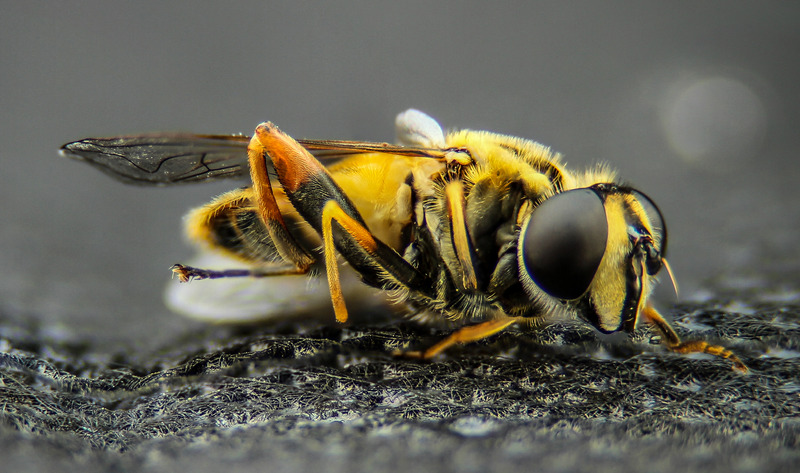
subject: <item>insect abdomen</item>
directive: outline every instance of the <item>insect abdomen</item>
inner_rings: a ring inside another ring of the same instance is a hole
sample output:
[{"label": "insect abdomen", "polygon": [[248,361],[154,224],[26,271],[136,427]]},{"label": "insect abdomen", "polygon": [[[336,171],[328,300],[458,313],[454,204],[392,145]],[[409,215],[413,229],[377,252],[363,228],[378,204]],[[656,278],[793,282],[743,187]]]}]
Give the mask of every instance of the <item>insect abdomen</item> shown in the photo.
[{"label": "insect abdomen", "polygon": [[[282,262],[280,256],[265,225],[259,216],[251,201],[253,193],[249,187],[224,193],[208,204],[193,210],[186,216],[186,231],[190,240],[200,242],[206,246],[215,250],[220,250],[227,255],[251,264]],[[296,212],[289,210],[288,203],[280,209],[284,218],[289,226],[298,230],[294,236],[302,241],[307,241],[310,232],[301,230],[309,226],[304,222],[300,225]],[[318,241],[309,242],[306,248],[313,248],[319,245]]]}]

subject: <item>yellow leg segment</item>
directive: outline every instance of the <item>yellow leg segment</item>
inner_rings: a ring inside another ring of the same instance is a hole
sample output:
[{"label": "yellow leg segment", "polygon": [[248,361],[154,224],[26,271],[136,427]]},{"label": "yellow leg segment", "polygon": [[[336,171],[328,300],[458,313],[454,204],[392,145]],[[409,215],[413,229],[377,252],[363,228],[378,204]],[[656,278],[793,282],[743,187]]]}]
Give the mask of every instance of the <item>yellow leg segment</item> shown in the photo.
[{"label": "yellow leg segment", "polygon": [[447,337],[426,350],[420,351],[398,352],[397,355],[411,358],[430,359],[453,345],[467,343],[483,339],[501,331],[513,324],[519,322],[522,318],[512,317],[503,318],[491,320],[474,325],[463,327],[454,332]]},{"label": "yellow leg segment", "polygon": [[730,360],[733,364],[733,368],[744,373],[748,371],[747,366],[731,351],[719,345],[713,345],[703,341],[689,341],[683,342],[677,334],[661,315],[648,303],[641,313],[645,320],[657,329],[661,334],[668,349],[674,352],[683,354],[696,353],[706,353],[726,359]]},{"label": "yellow leg segment", "polygon": [[472,261],[472,252],[470,246],[470,239],[467,227],[466,218],[464,190],[461,181],[455,180],[447,184],[445,191],[448,215],[451,223],[452,237],[454,249],[462,270],[462,276],[461,285],[463,289],[470,290],[476,290],[478,285],[475,270]]},{"label": "yellow leg segment", "polygon": [[356,240],[360,247],[369,252],[374,252],[377,244],[371,233],[357,221],[344,212],[337,202],[330,200],[325,204],[322,214],[322,225],[323,247],[328,282],[336,319],[339,323],[347,322],[348,316],[342,293],[332,229],[332,223],[335,219],[338,224],[342,226],[345,231]]}]

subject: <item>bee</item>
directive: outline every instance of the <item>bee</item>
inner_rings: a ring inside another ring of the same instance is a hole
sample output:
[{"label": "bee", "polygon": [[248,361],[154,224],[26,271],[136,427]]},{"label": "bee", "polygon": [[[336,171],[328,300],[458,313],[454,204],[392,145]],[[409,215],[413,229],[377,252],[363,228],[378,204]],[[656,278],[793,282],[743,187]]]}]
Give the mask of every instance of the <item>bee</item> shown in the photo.
[{"label": "bee", "polygon": [[308,274],[325,275],[336,321],[344,323],[348,318],[339,265],[345,262],[365,285],[385,291],[419,320],[448,320],[459,328],[426,350],[405,352],[406,356],[430,359],[455,344],[477,341],[517,324],[539,323],[554,315],[578,316],[602,333],[633,332],[641,319],[652,327],[669,350],[679,353],[707,353],[730,360],[736,370],[748,370],[731,350],[702,341],[683,341],[648,300],[662,267],[675,284],[666,258],[667,234],[664,218],[654,202],[645,193],[620,183],[609,167],[601,166],[578,173],[569,172],[558,153],[533,141],[485,131],[459,130],[446,133],[432,117],[411,108],[396,117],[397,144],[331,140],[295,140],[268,121],[257,126],[252,137],[233,135],[157,134],[79,140],[62,146],[62,154],[82,160],[126,182],[160,185],[249,177],[251,185],[228,192],[188,214],[186,226],[189,240],[243,264],[244,269],[211,269],[178,264],[171,268],[183,282],[195,279],[267,278],[281,288],[280,281]]}]

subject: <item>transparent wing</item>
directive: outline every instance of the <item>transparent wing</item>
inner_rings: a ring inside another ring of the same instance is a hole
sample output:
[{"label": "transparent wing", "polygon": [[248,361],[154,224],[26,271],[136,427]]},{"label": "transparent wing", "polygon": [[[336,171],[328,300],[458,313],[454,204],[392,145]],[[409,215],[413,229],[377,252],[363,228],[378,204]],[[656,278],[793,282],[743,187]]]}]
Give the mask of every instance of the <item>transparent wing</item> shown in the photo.
[{"label": "transparent wing", "polygon": [[[150,134],[104,138],[89,138],[65,144],[61,149],[62,155],[84,161],[119,180],[130,183],[148,185],[167,185],[230,178],[246,178],[249,174],[247,148],[250,137],[243,135],[203,135],[183,133],[179,134]],[[377,152],[409,156],[443,159],[450,150],[392,145],[387,143],[332,140],[297,140],[318,159],[327,162],[356,154]]]},{"label": "transparent wing", "polygon": [[65,144],[60,150],[63,155],[84,161],[92,165],[120,180],[131,183],[150,185],[164,185],[194,182],[225,178],[241,178],[248,175],[246,147],[250,137],[239,135],[152,134],[144,135],[103,138],[89,138]]}]

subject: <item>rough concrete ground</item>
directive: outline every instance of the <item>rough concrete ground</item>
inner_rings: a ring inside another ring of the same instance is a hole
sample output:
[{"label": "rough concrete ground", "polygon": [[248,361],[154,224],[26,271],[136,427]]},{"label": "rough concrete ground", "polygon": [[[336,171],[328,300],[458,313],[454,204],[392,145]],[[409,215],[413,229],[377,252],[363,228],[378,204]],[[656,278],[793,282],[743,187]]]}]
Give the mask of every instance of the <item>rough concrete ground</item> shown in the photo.
[{"label": "rough concrete ground", "polygon": [[410,323],[387,320],[343,328],[312,321],[288,322],[268,327],[211,328],[176,341],[162,352],[98,354],[89,340],[77,340],[42,329],[21,314],[2,314],[0,321],[0,394],[0,441],[8,471],[79,464],[88,471],[126,470],[169,471],[179,466],[194,471],[244,471],[256,467],[274,471],[405,471],[423,466],[434,471],[517,471],[524,466],[556,471],[749,471],[790,470],[800,459],[800,289],[751,278],[728,279],[706,294],[705,300],[683,303],[669,311],[679,332],[717,341],[735,350],[752,370],[746,376],[733,371],[727,361],[707,356],[682,356],[665,352],[644,329],[631,339],[600,336],[579,322],[558,322],[538,329],[511,331],[477,344],[455,348],[431,363],[392,358],[391,352],[398,347],[428,343],[440,335]]}]

